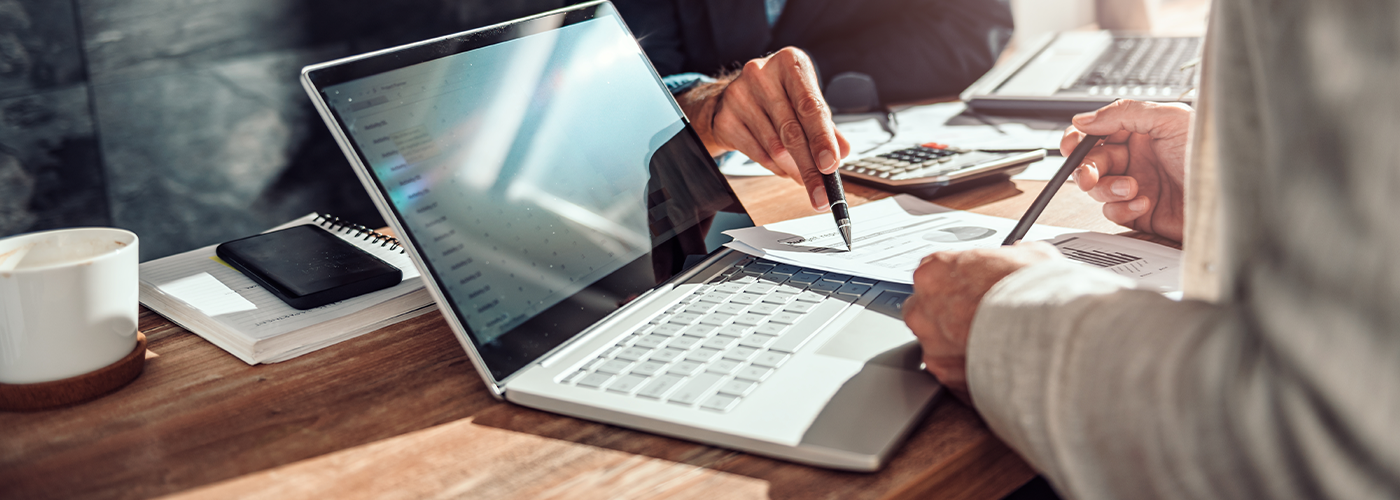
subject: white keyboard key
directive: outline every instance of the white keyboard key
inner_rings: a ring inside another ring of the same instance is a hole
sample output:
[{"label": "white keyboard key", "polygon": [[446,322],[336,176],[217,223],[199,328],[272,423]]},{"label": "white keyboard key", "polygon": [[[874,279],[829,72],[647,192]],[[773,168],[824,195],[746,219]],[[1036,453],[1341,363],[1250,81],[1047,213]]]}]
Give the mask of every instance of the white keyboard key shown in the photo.
[{"label": "white keyboard key", "polygon": [[616,347],[614,346],[602,352],[598,357],[605,358],[609,358],[616,353],[622,349],[621,347]]},{"label": "white keyboard key", "polygon": [[653,349],[658,347],[666,341],[668,337],[661,335],[651,334],[638,339],[633,343],[634,347],[639,347],[649,349]]},{"label": "white keyboard key", "polygon": [[721,305],[714,310],[714,313],[720,313],[730,315],[737,315],[741,314],[746,310],[746,306],[743,304],[731,303],[727,303]]},{"label": "white keyboard key", "polygon": [[632,374],[618,378],[606,387],[609,391],[629,394],[637,389],[643,383],[649,378],[638,374]]},{"label": "white keyboard key", "polygon": [[653,328],[652,333],[668,336],[675,336],[680,334],[686,326],[672,323],[666,323],[668,324],[659,325]]},{"label": "white keyboard key", "polygon": [[686,325],[693,324],[701,318],[701,315],[692,313],[681,313],[673,316],[669,319],[669,323],[673,323]]},{"label": "white keyboard key", "polygon": [[703,339],[697,337],[687,336],[683,336],[673,339],[668,345],[669,348],[684,350],[688,350],[695,345],[701,342]]},{"label": "white keyboard key", "polygon": [[563,384],[567,384],[571,383],[576,380],[585,375],[587,372],[583,370],[579,370],[571,373],[562,378],[559,382]]},{"label": "white keyboard key", "polygon": [[669,373],[685,376],[692,375],[705,366],[701,362],[688,361],[682,361],[671,366],[667,371]]},{"label": "white keyboard key", "polygon": [[658,377],[646,385],[637,395],[640,396],[655,399],[659,399],[662,397],[680,382],[684,377],[670,374],[666,374]]},{"label": "white keyboard key", "polygon": [[782,309],[782,305],[767,302],[768,298],[765,298],[765,303],[761,303],[751,307],[748,313],[755,314],[766,315],[775,313]]},{"label": "white keyboard key", "polygon": [[754,332],[758,334],[769,335],[780,335],[787,329],[787,325],[780,323],[773,323],[769,322],[759,327]]},{"label": "white keyboard key", "polygon": [[741,293],[729,298],[729,302],[737,304],[751,305],[758,302],[762,299],[761,295],[749,293]]},{"label": "white keyboard key", "polygon": [[595,358],[585,363],[580,369],[586,371],[591,371],[606,361],[606,359],[599,357],[600,358]]},{"label": "white keyboard key", "polygon": [[703,301],[717,303],[721,303],[725,302],[729,298],[730,294],[725,293],[721,292],[710,292],[700,297],[700,300]]},{"label": "white keyboard key", "polygon": [[735,379],[721,385],[717,392],[737,396],[745,396],[758,385],[755,381],[739,379]]},{"label": "white keyboard key", "polygon": [[773,370],[767,367],[750,365],[740,370],[736,376],[741,379],[750,380],[757,382],[761,382],[771,374]]},{"label": "white keyboard key", "polygon": [[701,348],[691,352],[686,356],[686,360],[701,363],[707,363],[716,358],[721,354],[721,351],[716,349]]},{"label": "white keyboard key", "polygon": [[652,360],[664,363],[668,363],[677,359],[684,355],[685,351],[677,349],[668,349],[670,348],[654,352],[650,358]]},{"label": "white keyboard key", "polygon": [[743,364],[742,361],[727,359],[720,359],[711,364],[706,367],[706,371],[723,374],[728,374],[732,373],[739,368],[739,366]]},{"label": "white keyboard key", "polygon": [[716,286],[714,290],[725,293],[738,293],[744,290],[745,285],[741,283],[734,283],[726,283]]},{"label": "white keyboard key", "polygon": [[767,320],[766,316],[755,314],[743,314],[734,319],[734,323],[739,325],[754,326],[761,324]]},{"label": "white keyboard key", "polygon": [[717,335],[739,338],[747,335],[752,328],[742,325],[732,324],[721,328],[717,331]]},{"label": "white keyboard key", "polygon": [[682,332],[682,335],[703,338],[710,337],[718,328],[717,326],[700,324],[689,327]]},{"label": "white keyboard key", "polygon": [[624,373],[632,364],[632,362],[620,359],[613,359],[604,363],[597,368],[598,372],[604,372],[614,374]]},{"label": "white keyboard key", "polygon": [[701,345],[702,347],[721,351],[727,349],[736,343],[738,339],[733,337],[723,336],[716,336],[706,339]]},{"label": "white keyboard key", "polygon": [[638,374],[649,377],[661,372],[665,367],[667,363],[653,360],[648,360],[637,365],[632,371],[633,374]]},{"label": "white keyboard key", "polygon": [[804,302],[798,301],[787,305],[784,309],[785,311],[797,313],[805,313],[809,312],[816,307],[817,304],[813,302]]},{"label": "white keyboard key", "polygon": [[752,364],[758,366],[765,366],[775,368],[779,366],[790,356],[782,352],[767,351],[761,353],[753,359]]},{"label": "white keyboard key", "polygon": [[731,349],[725,353],[723,357],[726,359],[730,359],[742,361],[746,361],[758,352],[758,349],[744,346],[738,346]]},{"label": "white keyboard key", "polygon": [[762,301],[764,304],[781,305],[786,304],[793,301],[796,296],[796,293],[784,293],[774,292],[764,297]]},{"label": "white keyboard key", "polygon": [[773,284],[761,282],[749,285],[745,289],[746,292],[758,294],[765,294],[774,290],[777,286]]},{"label": "white keyboard key", "polygon": [[708,314],[720,305],[713,302],[700,301],[689,305],[685,308],[685,312],[693,314],[704,315]]},{"label": "white keyboard key", "polygon": [[619,352],[616,356],[617,359],[632,361],[637,361],[643,359],[650,353],[651,349],[642,347],[629,347]]},{"label": "white keyboard key", "polygon": [[825,296],[808,290],[799,294],[794,298],[798,301],[815,303],[820,302],[826,298]]},{"label": "white keyboard key", "polygon": [[778,313],[772,315],[770,319],[772,322],[786,324],[790,325],[795,323],[803,317],[801,314],[786,312],[787,311]]},{"label": "white keyboard key", "polygon": [[740,398],[726,394],[715,394],[705,401],[701,407],[710,410],[724,412],[732,408],[736,405]]},{"label": "white keyboard key", "polygon": [[686,405],[693,405],[707,392],[721,380],[723,376],[717,374],[705,372],[694,377],[677,390],[669,397],[668,401]]},{"label": "white keyboard key", "polygon": [[842,283],[824,280],[812,284],[809,288],[807,292],[832,292],[842,287]]},{"label": "white keyboard key", "polygon": [[600,372],[594,372],[584,377],[578,382],[578,386],[593,388],[599,388],[610,379],[614,376],[612,374]]},{"label": "white keyboard key", "polygon": [[700,323],[702,325],[707,325],[715,327],[726,325],[734,318],[733,314],[717,312],[712,312],[701,318]]},{"label": "white keyboard key", "polygon": [[778,337],[770,335],[756,334],[745,338],[739,342],[739,345],[757,348],[764,348],[773,342]]}]

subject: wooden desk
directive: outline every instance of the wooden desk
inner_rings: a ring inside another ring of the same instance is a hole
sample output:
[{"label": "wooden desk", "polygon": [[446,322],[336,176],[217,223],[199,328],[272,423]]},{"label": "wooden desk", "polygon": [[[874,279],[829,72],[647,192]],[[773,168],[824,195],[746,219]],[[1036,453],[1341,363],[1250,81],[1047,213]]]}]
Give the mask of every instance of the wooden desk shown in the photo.
[{"label": "wooden desk", "polygon": [[[848,473],[814,468],[528,409],[492,399],[440,315],[432,313],[284,363],[251,366],[143,308],[139,324],[151,341],[145,374],[119,392],[77,407],[34,413],[0,413],[0,498],[142,498],[170,494],[204,497],[518,497],[619,498],[642,497],[721,498],[999,498],[1032,478],[1033,471],[991,434],[972,410],[950,398],[941,401],[885,469],[877,473]],[[810,214],[803,193],[790,180],[768,177],[731,180],[760,224]],[[1017,218],[1044,182],[1005,182],[935,201],[985,214]],[[1090,198],[1066,185],[1042,218],[1045,223],[1111,232],[1122,230],[1104,220]],[[848,193],[854,205],[889,195],[854,184]]]}]

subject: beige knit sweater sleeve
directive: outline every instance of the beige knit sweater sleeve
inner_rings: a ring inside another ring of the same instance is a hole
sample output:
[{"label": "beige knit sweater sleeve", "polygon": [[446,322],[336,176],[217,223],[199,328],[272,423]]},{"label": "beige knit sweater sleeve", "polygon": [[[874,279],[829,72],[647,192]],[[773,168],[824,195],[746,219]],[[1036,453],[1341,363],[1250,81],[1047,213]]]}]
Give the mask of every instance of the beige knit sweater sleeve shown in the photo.
[{"label": "beige knit sweater sleeve", "polygon": [[996,285],[981,303],[969,341],[968,376],[973,402],[995,432],[1044,474],[1061,493],[1072,498],[1383,498],[1400,496],[1400,225],[1400,13],[1397,1],[1215,0],[1203,91],[1188,174],[1187,299],[1179,302],[1132,288],[1125,279],[1066,261],[1042,263],[1017,271]]}]

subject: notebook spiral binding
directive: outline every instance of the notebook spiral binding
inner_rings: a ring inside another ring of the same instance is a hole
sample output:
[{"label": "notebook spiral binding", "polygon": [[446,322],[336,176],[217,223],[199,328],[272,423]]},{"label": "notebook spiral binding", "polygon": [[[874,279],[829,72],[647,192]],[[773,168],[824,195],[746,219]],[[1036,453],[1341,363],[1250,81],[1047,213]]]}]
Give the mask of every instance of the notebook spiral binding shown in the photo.
[{"label": "notebook spiral binding", "polygon": [[333,215],[318,213],[313,221],[326,229],[347,234],[354,232],[353,236],[391,250],[397,250],[401,253],[405,253],[406,249],[401,246],[396,238],[383,234],[362,225],[350,222]]}]

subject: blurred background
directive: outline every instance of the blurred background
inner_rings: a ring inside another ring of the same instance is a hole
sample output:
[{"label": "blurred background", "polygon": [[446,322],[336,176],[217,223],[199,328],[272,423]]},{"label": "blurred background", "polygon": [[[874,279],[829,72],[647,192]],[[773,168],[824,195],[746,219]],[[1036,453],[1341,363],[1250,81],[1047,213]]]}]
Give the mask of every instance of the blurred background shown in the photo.
[{"label": "blurred background", "polygon": [[[312,211],[330,213],[376,227],[383,223],[298,83],[299,69],[305,65],[490,24],[571,4],[570,0],[405,0],[390,2],[364,0],[0,0],[0,236],[61,227],[114,225],[139,234],[143,261],[255,233]],[[1161,5],[1193,0],[1013,0],[1019,37],[1095,23],[1111,28],[1149,29]]]}]

